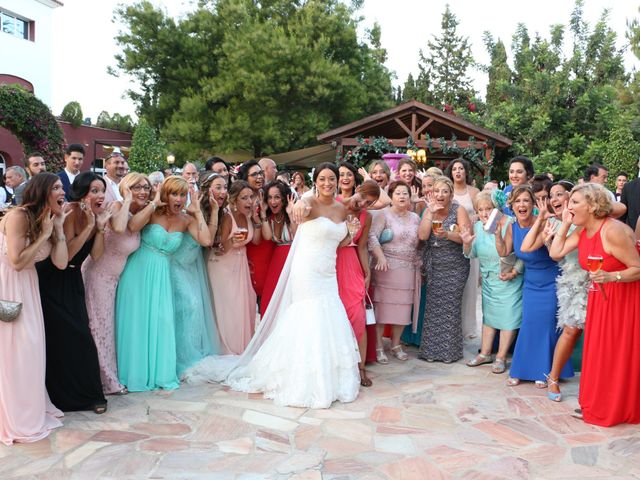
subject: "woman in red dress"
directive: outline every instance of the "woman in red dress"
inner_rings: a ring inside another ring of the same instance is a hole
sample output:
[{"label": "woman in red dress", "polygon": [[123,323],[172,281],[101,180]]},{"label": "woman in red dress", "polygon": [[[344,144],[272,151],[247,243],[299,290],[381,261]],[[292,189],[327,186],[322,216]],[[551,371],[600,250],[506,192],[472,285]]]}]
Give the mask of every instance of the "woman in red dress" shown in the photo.
[{"label": "woman in red dress", "polygon": [[[262,296],[270,261],[275,247],[273,242],[262,239],[259,243],[250,242],[247,246],[246,250],[254,289],[258,297]],[[264,172],[256,160],[251,160],[242,164],[239,170],[239,178],[248,182],[255,194],[256,198],[256,208],[259,208],[261,199],[260,194],[264,185]],[[254,230],[261,230],[261,224],[253,224]]]},{"label": "woman in red dress", "polygon": [[344,306],[358,343],[361,359],[359,366],[361,379],[361,385],[367,387],[373,384],[367,376],[364,367],[367,355],[367,341],[366,316],[364,302],[366,291],[369,287],[370,275],[368,250],[367,246],[369,230],[371,225],[371,214],[367,212],[366,208],[374,204],[379,199],[380,189],[373,180],[368,180],[358,187],[348,199],[342,199],[343,203],[347,209],[347,225],[360,226],[352,237],[353,246],[349,245],[337,249],[336,267],[339,295]]},{"label": "woman in red dress", "polygon": [[276,245],[270,260],[260,301],[260,314],[264,315],[277,284],[288,255],[298,225],[291,222],[290,215],[293,205],[293,197],[290,189],[283,181],[276,180],[269,183],[264,189],[263,201],[261,207],[262,241],[271,241]]},{"label": "woman in red dress", "polygon": [[623,423],[640,423],[640,317],[640,256],[636,250],[633,231],[625,224],[609,217],[612,207],[607,191],[600,185],[590,183],[575,187],[572,191],[568,207],[563,213],[563,222],[557,239],[564,239],[571,223],[583,227],[581,232],[576,231],[565,240],[562,246],[563,255],[577,248],[581,267],[590,271],[590,276],[595,285],[588,297],[579,402],[582,409],[575,411],[585,422],[601,426],[611,426]]}]

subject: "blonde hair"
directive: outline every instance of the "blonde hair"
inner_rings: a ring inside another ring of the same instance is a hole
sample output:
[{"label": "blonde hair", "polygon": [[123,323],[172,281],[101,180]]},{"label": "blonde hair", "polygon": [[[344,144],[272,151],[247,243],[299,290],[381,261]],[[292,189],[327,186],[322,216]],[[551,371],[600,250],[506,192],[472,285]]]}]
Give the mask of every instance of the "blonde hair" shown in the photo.
[{"label": "blonde hair", "polygon": [[160,195],[160,200],[167,205],[158,208],[158,213],[161,214],[167,213],[166,212],[170,194],[187,194],[189,190],[189,185],[186,179],[180,176],[172,175],[165,179],[161,186]]},{"label": "blonde hair", "polygon": [[593,207],[594,209],[593,215],[597,218],[603,218],[609,215],[613,208],[612,202],[607,190],[602,185],[593,183],[584,183],[584,184],[576,186],[571,190],[570,195],[577,193],[582,194],[589,207]]},{"label": "blonde hair", "polygon": [[431,175],[435,177],[443,176],[443,172],[440,168],[433,166],[429,168],[428,168],[426,172],[426,174]]},{"label": "blonde hair", "polygon": [[124,186],[128,187],[129,189],[143,180],[146,181],[149,186],[152,187],[151,183],[146,175],[136,172],[132,172],[123,177],[119,184],[119,190],[120,194],[124,197]]},{"label": "blonde hair", "polygon": [[446,184],[450,190],[450,191],[453,197],[454,188],[452,180],[445,176],[441,175],[434,178],[434,189],[437,184]]},{"label": "blonde hair", "polygon": [[376,166],[381,166],[388,179],[390,178],[391,174],[391,173],[390,169],[388,165],[384,160],[378,159],[377,160],[373,160],[368,166],[367,170],[370,175]]},{"label": "blonde hair", "polygon": [[476,212],[478,212],[480,204],[485,202],[492,206],[493,209],[495,206],[493,203],[492,196],[491,192],[487,191],[482,191],[477,194],[473,200],[473,205]]}]

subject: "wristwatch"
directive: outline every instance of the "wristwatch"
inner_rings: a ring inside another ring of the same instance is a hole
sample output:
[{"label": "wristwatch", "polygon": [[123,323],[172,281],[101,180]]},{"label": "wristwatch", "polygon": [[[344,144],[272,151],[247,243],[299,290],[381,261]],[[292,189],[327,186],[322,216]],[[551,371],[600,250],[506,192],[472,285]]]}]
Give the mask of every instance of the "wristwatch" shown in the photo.
[{"label": "wristwatch", "polygon": [[620,271],[616,272],[615,276],[616,280],[616,282],[620,282],[622,279],[621,273],[619,272]]}]

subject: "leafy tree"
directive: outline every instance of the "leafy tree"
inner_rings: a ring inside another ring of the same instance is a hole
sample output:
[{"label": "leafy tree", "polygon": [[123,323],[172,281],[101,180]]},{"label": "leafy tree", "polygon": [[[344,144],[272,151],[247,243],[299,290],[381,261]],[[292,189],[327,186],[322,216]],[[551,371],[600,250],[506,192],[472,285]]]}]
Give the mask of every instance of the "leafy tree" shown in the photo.
[{"label": "leafy tree", "polygon": [[441,18],[441,31],[440,36],[434,36],[433,41],[428,41],[428,48],[427,52],[420,50],[419,57],[420,74],[418,78],[417,87],[422,101],[439,106],[449,106],[452,110],[466,108],[469,102],[476,94],[468,73],[469,69],[473,67],[474,63],[468,38],[457,34],[458,18],[451,12],[448,3]]},{"label": "leafy tree", "polygon": [[139,121],[133,136],[130,154],[128,160],[131,170],[143,173],[149,173],[161,169],[163,165],[166,151],[166,146],[158,140],[156,133],[143,116]]},{"label": "leafy tree", "polygon": [[60,116],[60,119],[64,121],[69,122],[72,126],[76,128],[82,125],[83,119],[84,118],[80,104],[76,101],[71,101],[64,107]]},{"label": "leafy tree", "polygon": [[133,120],[130,115],[122,115],[118,113],[111,115],[106,111],[102,111],[99,115],[95,125],[102,128],[105,128],[127,132],[132,132],[134,128],[134,124]]},{"label": "leafy tree", "polygon": [[98,127],[105,128],[111,128],[111,117],[109,113],[109,112],[102,110],[104,111],[101,111],[97,118],[96,122],[96,126]]},{"label": "leafy tree", "polygon": [[423,96],[419,94],[418,90],[417,83],[414,79],[412,74],[410,72],[405,82],[404,87],[402,91],[402,101],[405,102],[412,100],[417,100],[422,101]]}]

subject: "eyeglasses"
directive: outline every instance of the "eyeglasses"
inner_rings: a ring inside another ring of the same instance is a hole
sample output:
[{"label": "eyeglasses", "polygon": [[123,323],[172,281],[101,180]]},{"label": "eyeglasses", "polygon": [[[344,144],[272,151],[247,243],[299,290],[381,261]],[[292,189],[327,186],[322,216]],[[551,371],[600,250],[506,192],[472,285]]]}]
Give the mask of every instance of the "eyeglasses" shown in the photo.
[{"label": "eyeglasses", "polygon": [[248,175],[248,176],[253,178],[260,177],[258,176],[264,177],[264,172],[262,171],[258,171],[260,172],[255,172]]},{"label": "eyeglasses", "polygon": [[139,192],[142,190],[146,191],[144,192],[149,192],[151,189],[152,188],[148,185],[135,185],[130,188],[133,192]]}]

